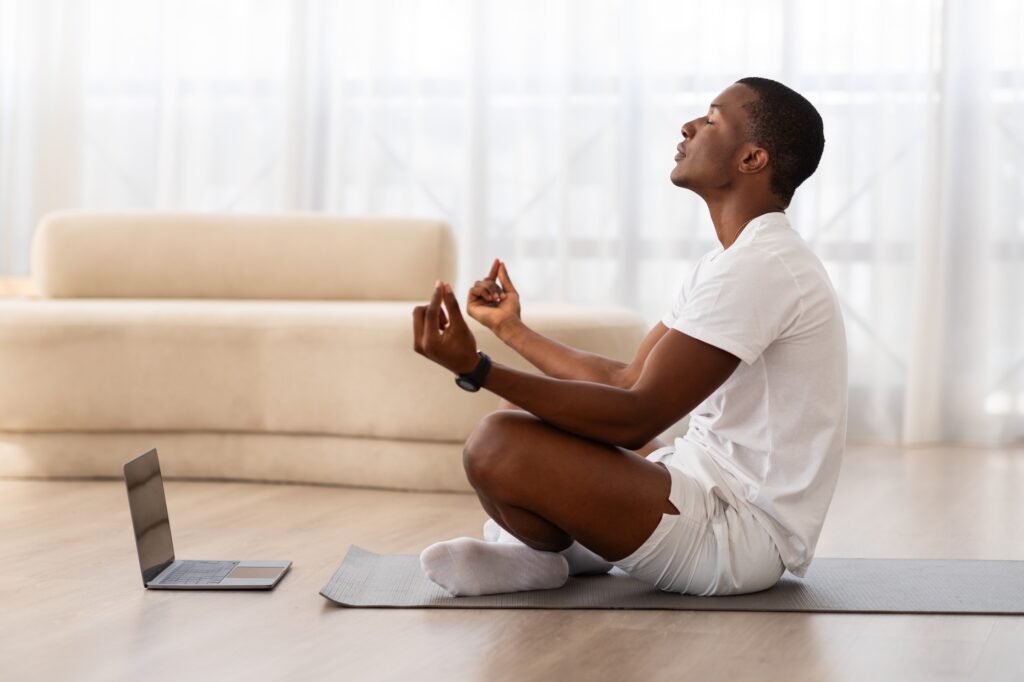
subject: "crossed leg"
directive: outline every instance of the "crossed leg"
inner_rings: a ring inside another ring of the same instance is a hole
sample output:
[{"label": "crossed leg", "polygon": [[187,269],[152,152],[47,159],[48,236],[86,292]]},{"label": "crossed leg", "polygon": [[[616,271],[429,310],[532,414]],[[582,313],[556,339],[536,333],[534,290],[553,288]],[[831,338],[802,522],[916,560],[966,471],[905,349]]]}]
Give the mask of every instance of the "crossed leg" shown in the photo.
[{"label": "crossed leg", "polygon": [[[600,573],[635,551],[652,533],[664,515],[680,513],[669,500],[671,477],[664,465],[653,463],[635,452],[582,438],[554,427],[519,409],[500,409],[484,418],[468,439],[464,451],[464,464],[468,479],[488,515],[521,543],[486,542],[466,537],[435,543],[422,551],[419,561],[428,578],[456,596],[561,587],[569,575]],[[653,441],[645,450],[659,445]]]},{"label": "crossed leg", "polygon": [[556,553],[568,548],[574,540],[612,563],[630,555],[650,536],[664,514],[679,514],[668,498],[672,479],[664,466],[649,461],[635,452],[582,438],[556,428],[523,411],[503,409],[486,416],[471,435],[464,449],[464,464],[467,475],[485,510],[496,522],[531,548]]}]

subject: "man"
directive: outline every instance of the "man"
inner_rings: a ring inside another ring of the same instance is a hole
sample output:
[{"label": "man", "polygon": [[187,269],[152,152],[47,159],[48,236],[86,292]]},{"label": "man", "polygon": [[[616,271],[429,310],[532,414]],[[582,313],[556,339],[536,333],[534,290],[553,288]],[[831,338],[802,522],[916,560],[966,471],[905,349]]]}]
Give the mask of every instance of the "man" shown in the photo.
[{"label": "man", "polygon": [[[542,377],[493,364],[478,349],[449,285],[438,281],[430,304],[414,309],[415,350],[459,375],[457,383],[471,391],[481,387],[502,397],[504,408],[487,416],[469,437],[463,454],[466,473],[489,517],[482,541],[464,537],[431,545],[420,556],[425,573],[455,596],[559,587],[572,575],[606,572],[613,565],[663,590],[702,595],[752,592],[773,586],[786,569],[801,577],[809,566],[838,475],[846,431],[846,345],[841,310],[826,272],[784,214],[797,187],[816,170],[824,145],[822,118],[805,98],[778,82],[746,77],[724,90],[710,105],[707,115],[684,123],[670,180],[705,200],[721,245],[700,259],[671,309],[647,336],[628,365],[563,346],[528,329],[521,320],[518,294],[502,261],[471,289],[466,310],[544,373]],[[672,446],[659,447],[654,437],[689,413],[689,431]]]}]

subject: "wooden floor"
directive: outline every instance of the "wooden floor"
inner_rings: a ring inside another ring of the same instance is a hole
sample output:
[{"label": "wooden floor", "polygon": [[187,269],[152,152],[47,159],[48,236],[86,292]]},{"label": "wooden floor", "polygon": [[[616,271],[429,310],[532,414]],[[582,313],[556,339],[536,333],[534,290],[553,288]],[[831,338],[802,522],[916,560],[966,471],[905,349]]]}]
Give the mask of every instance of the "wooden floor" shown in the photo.
[{"label": "wooden floor", "polygon": [[[168,482],[167,491],[178,556],[193,559],[282,558],[294,560],[293,570],[272,593],[202,593],[146,591],[140,581],[123,485],[116,481],[0,481],[0,680],[161,680],[165,679],[528,680],[1020,680],[1024,666],[1024,617],[929,616],[648,611],[356,610],[333,607],[317,594],[352,543],[377,552],[415,553],[436,540],[463,535],[478,536],[485,516],[472,495],[418,494],[323,487],[232,483]],[[819,546],[818,556],[1004,559],[1024,560],[1024,450],[851,448]]]}]

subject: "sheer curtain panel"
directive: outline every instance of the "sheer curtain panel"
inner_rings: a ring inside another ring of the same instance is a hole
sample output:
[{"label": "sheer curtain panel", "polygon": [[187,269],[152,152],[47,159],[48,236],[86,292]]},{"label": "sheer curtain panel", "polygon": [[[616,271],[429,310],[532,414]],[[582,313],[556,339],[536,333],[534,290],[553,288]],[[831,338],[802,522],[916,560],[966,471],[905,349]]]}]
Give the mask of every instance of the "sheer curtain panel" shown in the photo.
[{"label": "sheer curtain panel", "polygon": [[1006,0],[728,0],[712,4],[677,0],[88,0],[0,0],[0,271],[6,275],[26,273],[32,229],[42,213],[57,208],[142,209],[255,212],[302,210],[369,215],[419,215],[444,218],[456,229],[460,247],[460,288],[482,275],[494,255],[504,258],[526,301],[612,302],[638,309],[654,325],[694,262],[717,242],[701,200],[667,181],[682,122],[703,113],[716,93],[741,76],[758,75],[779,79],[805,94],[824,114],[827,143],[820,169],[797,193],[790,219],[824,261],[842,300],[850,342],[850,441],[1008,443],[1024,437],[1024,221],[1020,205],[1024,182],[1024,2]]}]

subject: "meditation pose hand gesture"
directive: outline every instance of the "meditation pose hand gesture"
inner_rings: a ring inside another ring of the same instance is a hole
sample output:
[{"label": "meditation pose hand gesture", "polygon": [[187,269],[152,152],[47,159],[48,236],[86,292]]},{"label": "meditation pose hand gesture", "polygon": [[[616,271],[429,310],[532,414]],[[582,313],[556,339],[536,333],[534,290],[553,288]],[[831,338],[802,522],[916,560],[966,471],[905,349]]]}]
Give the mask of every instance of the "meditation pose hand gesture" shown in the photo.
[{"label": "meditation pose hand gesture", "polygon": [[508,275],[504,262],[496,258],[493,262],[490,272],[484,279],[476,281],[469,291],[467,303],[467,311],[471,317],[479,322],[497,335],[511,323],[519,322],[521,311],[519,295]]},{"label": "meditation pose hand gesture", "polygon": [[475,339],[463,318],[456,299],[449,284],[437,280],[430,304],[415,307],[413,311],[414,329],[414,351],[458,374],[470,373],[479,361]]}]

